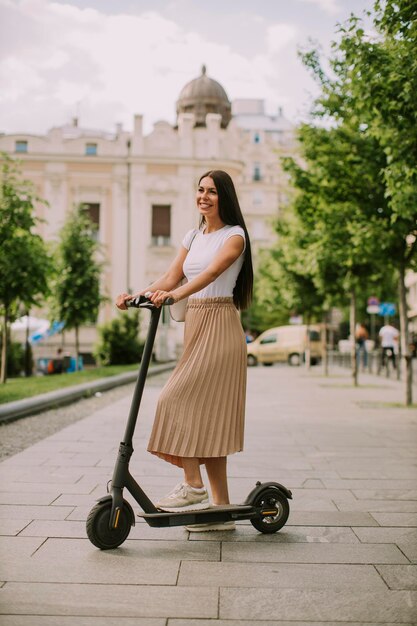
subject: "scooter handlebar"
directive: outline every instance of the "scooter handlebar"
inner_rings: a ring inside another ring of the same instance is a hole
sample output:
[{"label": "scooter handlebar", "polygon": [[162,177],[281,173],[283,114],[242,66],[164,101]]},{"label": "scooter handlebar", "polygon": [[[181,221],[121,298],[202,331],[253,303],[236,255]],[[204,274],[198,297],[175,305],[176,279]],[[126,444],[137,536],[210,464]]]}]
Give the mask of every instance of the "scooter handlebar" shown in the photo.
[{"label": "scooter handlebar", "polygon": [[[154,305],[148,297],[141,295],[125,301],[126,308],[139,308],[143,306],[149,306],[153,307]],[[163,306],[169,306],[175,303],[174,298],[168,298],[164,301]]]}]

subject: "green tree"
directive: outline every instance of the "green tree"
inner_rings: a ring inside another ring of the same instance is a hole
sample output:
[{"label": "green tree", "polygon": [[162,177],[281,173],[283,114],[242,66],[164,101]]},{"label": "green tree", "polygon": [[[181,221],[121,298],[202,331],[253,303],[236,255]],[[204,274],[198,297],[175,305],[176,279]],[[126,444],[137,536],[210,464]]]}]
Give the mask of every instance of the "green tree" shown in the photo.
[{"label": "green tree", "polygon": [[100,305],[104,299],[100,291],[100,277],[103,264],[98,259],[98,244],[93,235],[93,226],[82,205],[72,210],[60,232],[60,239],[56,254],[56,272],[54,284],[52,307],[56,318],[65,323],[65,329],[75,329],[75,346],[77,369],[79,356],[79,328],[88,323],[95,323],[97,318]]},{"label": "green tree", "polygon": [[48,294],[48,280],[50,276],[52,263],[44,242],[35,229],[40,220],[35,216],[35,204],[47,203],[36,195],[30,182],[22,178],[15,162],[6,155],[2,155],[2,161],[0,187],[0,305],[2,317],[2,349],[0,382],[5,383],[7,376],[7,352],[10,321],[14,319],[21,305],[27,310],[34,305],[39,305],[39,298]]},{"label": "green tree", "polygon": [[[384,156],[377,143],[362,130],[347,109],[343,98],[338,98],[338,115],[332,127],[324,128],[312,123],[301,126],[298,134],[301,153],[301,164],[293,159],[286,159],[283,165],[297,191],[293,204],[293,209],[299,221],[300,258],[295,254],[290,265],[310,279],[318,293],[314,297],[321,296],[324,312],[332,306],[346,306],[350,299],[350,324],[352,337],[354,337],[356,321],[356,298],[359,290],[369,289],[381,279],[382,269],[381,263],[382,251],[379,239],[386,225],[384,218],[385,189],[380,172]],[[352,355],[352,372],[355,385],[358,381],[358,375],[355,348],[353,344]],[[315,76],[328,87],[328,83],[318,63],[315,68]],[[316,104],[322,114],[324,105],[320,99]],[[309,64],[312,55],[303,60]],[[333,108],[337,99],[332,100]]]},{"label": "green tree", "polygon": [[349,97],[357,116],[366,127],[369,134],[378,142],[386,157],[386,162],[383,172],[389,209],[388,213],[389,225],[384,234],[383,242],[386,252],[385,264],[391,264],[399,274],[398,282],[402,355],[406,366],[406,404],[412,404],[412,358],[410,353],[405,278],[406,269],[417,269],[416,257],[417,241],[417,100],[415,95],[417,91],[417,6],[414,0],[376,0],[374,7],[374,25],[377,35],[371,36],[365,32],[360,20],[353,16],[342,30],[342,38],[338,49],[339,65],[344,77],[340,90]]}]

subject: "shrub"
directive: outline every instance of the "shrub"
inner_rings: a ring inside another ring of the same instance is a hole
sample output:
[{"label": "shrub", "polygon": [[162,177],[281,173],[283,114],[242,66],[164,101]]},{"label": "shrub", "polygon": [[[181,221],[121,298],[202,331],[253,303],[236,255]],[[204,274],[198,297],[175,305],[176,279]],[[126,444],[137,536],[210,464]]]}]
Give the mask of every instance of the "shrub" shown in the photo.
[{"label": "shrub", "polygon": [[143,350],[143,344],[138,340],[139,322],[139,312],[135,311],[131,311],[123,314],[98,328],[100,339],[94,350],[94,355],[101,364],[106,365],[120,365],[137,363],[141,358]]},{"label": "shrub", "polygon": [[[7,377],[16,377],[24,374],[25,370],[25,347],[18,342],[8,341],[7,360]],[[29,357],[30,361],[30,367],[33,368],[33,360],[31,348],[30,349]],[[0,349],[1,351],[2,341],[0,336]]]}]

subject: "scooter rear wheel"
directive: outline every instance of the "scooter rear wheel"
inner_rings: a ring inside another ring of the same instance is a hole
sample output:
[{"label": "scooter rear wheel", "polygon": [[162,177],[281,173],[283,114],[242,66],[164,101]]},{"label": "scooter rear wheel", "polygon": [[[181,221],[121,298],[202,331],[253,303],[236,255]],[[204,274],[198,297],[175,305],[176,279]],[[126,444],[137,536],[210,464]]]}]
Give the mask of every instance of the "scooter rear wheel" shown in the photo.
[{"label": "scooter rear wheel", "polygon": [[[289,504],[287,498],[278,489],[269,487],[259,494],[253,504],[256,507],[260,507],[262,512],[259,517],[250,520],[253,526],[259,531],[264,534],[275,533],[283,527],[287,521],[289,514]],[[265,515],[269,510],[275,511],[269,515]]]},{"label": "scooter rear wheel", "polygon": [[131,521],[130,514],[126,506],[121,509],[118,521],[118,526],[114,529],[110,529],[109,525],[112,503],[109,499],[109,501],[97,503],[90,512],[86,524],[86,528],[88,537],[92,544],[103,550],[110,549],[114,549],[121,545],[129,535],[131,527]]}]

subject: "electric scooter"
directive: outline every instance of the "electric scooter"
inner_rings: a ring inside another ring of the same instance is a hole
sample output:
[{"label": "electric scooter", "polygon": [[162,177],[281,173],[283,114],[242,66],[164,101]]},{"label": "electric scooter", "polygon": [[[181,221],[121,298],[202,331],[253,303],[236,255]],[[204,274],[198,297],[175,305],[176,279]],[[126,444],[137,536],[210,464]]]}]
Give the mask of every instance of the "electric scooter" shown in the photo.
[{"label": "electric scooter", "polygon": [[[133,452],[132,442],[143,392],[162,308],[155,307],[151,301],[143,295],[126,302],[127,307],[146,309],[151,310],[151,317],[139,371],[123,440],[120,444],[112,478],[108,485],[108,495],[99,499],[88,515],[86,527],[88,537],[92,544],[103,550],[117,548],[126,540],[130,532],[131,526],[135,525],[135,516],[132,506],[123,496],[123,490],[127,489],[144,512],[137,514],[153,527],[166,527],[215,522],[247,520],[261,533],[274,533],[284,527],[289,515],[289,501],[292,497],[291,491],[277,482],[257,483],[243,504],[222,505],[197,511],[167,512],[158,510],[129,472],[129,462]],[[172,300],[168,299],[164,305],[173,304]]]}]

